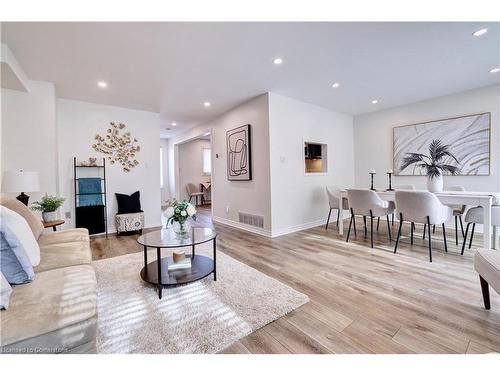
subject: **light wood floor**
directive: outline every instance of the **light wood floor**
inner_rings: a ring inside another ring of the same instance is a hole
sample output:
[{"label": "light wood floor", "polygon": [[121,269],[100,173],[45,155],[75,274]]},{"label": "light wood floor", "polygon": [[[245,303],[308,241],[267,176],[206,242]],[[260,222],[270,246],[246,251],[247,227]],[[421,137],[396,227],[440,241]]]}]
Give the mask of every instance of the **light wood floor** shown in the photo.
[{"label": "light wood floor", "polygon": [[[454,241],[454,233],[448,232],[449,253],[444,253],[441,230],[437,229],[434,238],[433,263],[429,263],[426,243],[421,239],[422,227],[417,228],[415,244],[410,246],[408,236],[409,228],[406,224],[403,230],[404,235],[397,254],[392,253],[394,242],[389,243],[385,222],[381,222],[374,249],[369,248],[369,237],[363,237],[362,221],[358,221],[358,236],[348,243],[338,235],[335,224],[330,224],[329,230],[319,227],[271,239],[217,224],[219,250],[308,295],[310,302],[282,318],[278,319],[227,348],[223,353],[481,353],[500,351],[500,297],[491,290],[491,311],[484,310],[478,277],[473,268],[473,250],[469,250],[461,257]],[[142,250],[135,242],[137,235],[94,239],[91,243],[94,259],[111,257]],[[211,225],[209,208],[199,208],[199,223]],[[475,244],[480,246],[481,237],[476,235]]]}]

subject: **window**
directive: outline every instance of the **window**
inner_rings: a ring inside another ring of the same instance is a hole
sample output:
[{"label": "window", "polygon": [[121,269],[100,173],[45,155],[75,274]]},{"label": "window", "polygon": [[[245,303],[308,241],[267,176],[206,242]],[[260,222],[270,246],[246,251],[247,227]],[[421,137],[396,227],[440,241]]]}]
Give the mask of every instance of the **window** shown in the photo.
[{"label": "window", "polygon": [[203,148],[202,151],[202,174],[205,175],[211,175],[211,149]]},{"label": "window", "polygon": [[164,184],[163,167],[163,150],[161,146],[160,149],[160,187],[163,188]]}]

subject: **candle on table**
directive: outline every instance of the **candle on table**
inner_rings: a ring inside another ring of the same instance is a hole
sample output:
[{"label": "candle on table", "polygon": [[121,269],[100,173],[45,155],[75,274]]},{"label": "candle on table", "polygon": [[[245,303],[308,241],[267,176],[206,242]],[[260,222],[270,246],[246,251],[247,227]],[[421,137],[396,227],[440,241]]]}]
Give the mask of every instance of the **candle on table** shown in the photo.
[{"label": "candle on table", "polygon": [[393,172],[392,168],[391,170],[390,168],[387,173],[391,173],[392,175]]},{"label": "candle on table", "polygon": [[374,173],[376,173],[375,169],[372,169],[370,173],[376,174]]}]

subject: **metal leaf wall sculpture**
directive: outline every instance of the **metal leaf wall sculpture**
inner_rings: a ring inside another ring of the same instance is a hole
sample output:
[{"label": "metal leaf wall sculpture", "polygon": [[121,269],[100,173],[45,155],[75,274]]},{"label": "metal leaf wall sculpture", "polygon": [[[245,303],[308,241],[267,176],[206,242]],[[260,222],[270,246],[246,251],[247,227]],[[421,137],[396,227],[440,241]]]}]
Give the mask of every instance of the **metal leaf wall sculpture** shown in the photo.
[{"label": "metal leaf wall sculpture", "polygon": [[124,172],[131,172],[129,171],[140,163],[135,159],[136,155],[140,150],[137,139],[132,137],[130,132],[126,132],[120,133],[125,130],[126,124],[120,123],[110,122],[110,126],[105,135],[95,134],[95,142],[91,147],[96,151],[106,154],[111,164],[120,163]]}]

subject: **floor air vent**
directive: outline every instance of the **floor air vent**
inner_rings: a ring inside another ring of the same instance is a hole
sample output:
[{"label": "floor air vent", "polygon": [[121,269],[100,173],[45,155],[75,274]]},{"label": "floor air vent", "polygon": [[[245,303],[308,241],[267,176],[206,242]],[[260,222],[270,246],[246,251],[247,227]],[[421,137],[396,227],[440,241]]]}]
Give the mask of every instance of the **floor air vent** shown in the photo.
[{"label": "floor air vent", "polygon": [[264,227],[264,220],[263,216],[261,216],[249,214],[239,212],[239,222],[257,227],[262,228]]}]

